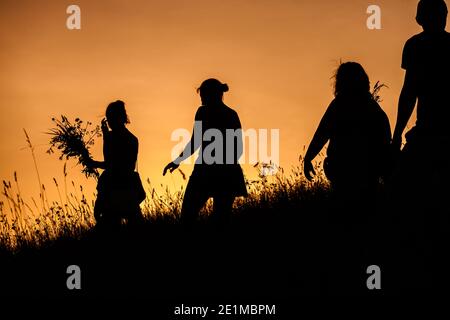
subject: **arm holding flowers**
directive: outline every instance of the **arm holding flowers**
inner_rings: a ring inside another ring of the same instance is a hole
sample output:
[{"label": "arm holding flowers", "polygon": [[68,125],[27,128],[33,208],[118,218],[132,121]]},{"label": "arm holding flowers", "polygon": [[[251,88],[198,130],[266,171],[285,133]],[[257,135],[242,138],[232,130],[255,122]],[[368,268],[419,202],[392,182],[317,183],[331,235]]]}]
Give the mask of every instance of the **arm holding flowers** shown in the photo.
[{"label": "arm holding flowers", "polygon": [[[93,160],[89,155],[84,161],[85,165],[90,168],[95,169],[106,169],[106,165],[105,161],[99,161]],[[107,123],[107,119],[103,119],[101,122],[101,127],[104,143],[104,148],[107,148],[107,144],[106,140],[110,133]]]}]

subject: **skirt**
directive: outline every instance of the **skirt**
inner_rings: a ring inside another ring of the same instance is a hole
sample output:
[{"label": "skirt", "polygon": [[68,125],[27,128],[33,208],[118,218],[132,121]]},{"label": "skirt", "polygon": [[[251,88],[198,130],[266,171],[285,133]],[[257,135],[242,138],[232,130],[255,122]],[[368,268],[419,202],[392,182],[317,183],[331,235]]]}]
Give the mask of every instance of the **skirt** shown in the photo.
[{"label": "skirt", "polygon": [[231,195],[236,197],[241,196],[248,196],[245,180],[242,169],[240,165],[214,165],[196,164],[190,177],[189,184],[193,186],[194,189],[210,197],[221,195]]},{"label": "skirt", "polygon": [[145,197],[145,191],[142,186],[142,185],[138,172],[130,172],[126,174],[114,174],[106,169],[99,178],[97,188],[98,193],[94,209],[94,214],[96,217],[100,216],[112,218],[127,218],[133,215],[140,210],[139,206]]}]

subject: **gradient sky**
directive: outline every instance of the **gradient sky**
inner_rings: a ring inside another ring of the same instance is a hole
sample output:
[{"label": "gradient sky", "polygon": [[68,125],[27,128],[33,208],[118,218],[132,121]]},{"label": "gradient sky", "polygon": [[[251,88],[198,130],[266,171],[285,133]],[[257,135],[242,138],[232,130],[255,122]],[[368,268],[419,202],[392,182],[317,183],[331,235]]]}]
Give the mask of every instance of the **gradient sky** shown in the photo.
[{"label": "gradient sky", "polygon": [[[380,1],[342,0],[301,1],[297,0],[243,0],[99,1],[50,1],[0,0],[0,179],[12,179],[13,172],[17,171],[25,196],[36,196],[39,191],[31,157],[26,145],[22,127],[28,131],[36,147],[37,158],[43,183],[49,186],[53,185],[52,178],[62,179],[63,162],[45,153],[49,137],[43,133],[51,127],[51,117],[63,114],[99,123],[109,102],[119,99],[125,100],[131,121],[129,128],[140,140],[139,168],[142,176],[147,177],[156,185],[162,184],[177,189],[184,183],[177,174],[172,177],[162,177],[161,172],[168,161],[175,142],[170,141],[171,132],[177,128],[192,128],[194,113],[200,104],[195,88],[206,78],[215,77],[229,84],[231,90],[225,96],[225,102],[239,113],[244,128],[280,128],[280,149],[281,165],[287,168],[298,163],[303,146],[308,144],[321,117],[332,98],[332,75],[339,61],[357,60],[364,66],[374,84],[378,79],[390,87],[382,91],[382,105],[394,126],[398,99],[404,74],[400,67],[402,47],[408,38],[421,30],[414,20],[417,0]],[[382,8],[382,30],[368,30],[366,26],[367,8],[372,3]],[[81,7],[81,30],[67,30],[66,25],[66,7],[75,3]],[[90,193],[95,187],[95,180],[84,180],[74,162],[68,162],[69,178],[84,185]],[[94,158],[101,159],[101,138],[93,150]],[[188,174],[191,167],[181,166]]]}]

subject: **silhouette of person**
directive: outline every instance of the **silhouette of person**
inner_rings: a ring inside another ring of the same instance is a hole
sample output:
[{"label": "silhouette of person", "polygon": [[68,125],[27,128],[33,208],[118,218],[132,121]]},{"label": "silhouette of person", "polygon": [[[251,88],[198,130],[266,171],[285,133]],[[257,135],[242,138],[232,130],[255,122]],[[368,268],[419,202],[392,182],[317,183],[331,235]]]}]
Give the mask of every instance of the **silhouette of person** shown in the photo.
[{"label": "silhouette of person", "polygon": [[380,251],[376,242],[377,237],[371,224],[367,223],[376,214],[378,181],[386,174],[390,148],[391,132],[388,118],[371,93],[369,78],[362,66],[355,62],[347,62],[340,65],[335,75],[334,92],[335,96],[323,116],[305,155],[304,164],[304,174],[311,181],[315,172],[312,161],[329,142],[324,163],[324,171],[332,187],[330,207],[325,212],[326,222],[324,226],[327,245],[322,248],[326,253],[326,264],[341,260],[335,271],[340,275],[336,278],[324,272],[327,290],[362,290],[360,279],[361,271],[367,268],[367,256],[377,259]]},{"label": "silhouette of person", "polygon": [[[448,231],[449,221],[447,197],[449,193],[450,165],[448,160],[450,143],[450,133],[448,127],[450,116],[450,34],[445,30],[448,12],[446,3],[442,0],[422,0],[418,3],[416,20],[424,31],[408,39],[404,46],[401,66],[406,72],[398,106],[397,119],[393,137],[392,146],[397,158],[397,165],[393,175],[390,193],[395,222],[402,226],[403,236],[424,257],[424,261],[434,261],[432,268],[442,264],[434,260],[438,255],[434,254],[448,249],[439,246],[446,242],[439,238]],[[417,114],[415,126],[405,134],[406,143],[401,150],[402,135],[415,108],[417,102]],[[439,275],[435,284],[442,283],[443,276]]]},{"label": "silhouette of person", "polygon": [[335,97],[327,109],[321,121],[307,150],[304,161],[304,172],[307,179],[311,180],[315,172],[312,161],[329,141],[327,156],[324,162],[324,170],[338,198],[345,199],[353,202],[357,199],[374,193],[379,183],[379,179],[385,175],[388,161],[389,148],[391,140],[391,132],[388,118],[371,94],[369,78],[361,65],[355,62],[347,62],[340,65],[335,76]]},{"label": "silhouette of person", "polygon": [[[441,158],[446,159],[450,144],[450,133],[448,129],[448,122],[450,118],[450,96],[448,92],[450,85],[450,34],[445,31],[448,10],[444,0],[422,0],[418,3],[416,22],[423,27],[423,31],[409,39],[404,46],[401,67],[406,70],[404,82],[399,101],[397,119],[392,144],[394,151],[399,152],[401,147],[403,133],[417,102],[417,118],[415,126],[406,134],[406,143],[401,153],[399,169],[396,174],[398,180],[404,181],[405,194],[408,198],[415,193],[421,197],[413,197],[426,205],[436,203],[436,197],[440,191],[448,190],[448,182],[442,183],[445,173],[449,171],[448,161],[441,161],[436,158],[441,152]],[[430,188],[432,184],[435,188]]]},{"label": "silhouette of person", "polygon": [[139,195],[136,191],[139,187],[135,171],[138,152],[138,140],[125,126],[130,122],[123,101],[118,100],[109,104],[106,110],[106,119],[102,120],[101,126],[103,134],[103,151],[104,161],[95,161],[91,159],[88,165],[95,168],[105,169],[99,178],[97,188],[98,193],[94,208],[94,213],[97,223],[97,227],[114,230],[120,227],[122,219],[127,219],[129,224],[136,224],[142,220],[142,215],[139,205],[142,200],[142,195]]},{"label": "silhouette of person", "polygon": [[[195,116],[195,123],[191,140],[177,159],[167,165],[162,172],[164,176],[169,169],[172,173],[183,160],[187,159],[199,148],[199,155],[187,185],[184,196],[181,212],[181,221],[185,224],[192,225],[198,217],[198,213],[211,196],[213,200],[213,209],[212,218],[214,222],[220,225],[226,224],[230,220],[232,207],[235,197],[248,195],[242,170],[238,161],[243,152],[241,123],[237,113],[223,103],[223,93],[228,91],[228,85],[222,83],[216,79],[206,79],[196,91],[200,94],[202,105],[198,109]],[[208,137],[212,132],[220,135],[221,139]],[[213,148],[214,144],[218,148]],[[203,137],[199,139],[195,137]]]}]

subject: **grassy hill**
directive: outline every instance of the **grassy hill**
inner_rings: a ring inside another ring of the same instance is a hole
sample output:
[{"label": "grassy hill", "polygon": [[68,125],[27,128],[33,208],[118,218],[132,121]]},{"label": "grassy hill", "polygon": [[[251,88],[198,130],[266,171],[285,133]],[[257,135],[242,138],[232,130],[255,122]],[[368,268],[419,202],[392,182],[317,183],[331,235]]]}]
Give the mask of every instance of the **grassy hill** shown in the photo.
[{"label": "grassy hill", "polygon": [[[33,209],[17,193],[13,195],[14,186],[4,181],[4,193],[6,200],[1,206],[2,225],[0,255],[2,261],[0,271],[3,295],[46,295],[55,297],[76,296],[105,297],[147,297],[167,301],[184,301],[188,299],[240,298],[245,299],[293,299],[305,295],[338,294],[392,294],[425,290],[438,290],[433,279],[440,275],[439,269],[428,267],[429,257],[408,239],[408,233],[390,219],[390,213],[381,191],[375,203],[361,203],[356,200],[345,207],[337,206],[331,189],[321,173],[313,184],[305,179],[298,167],[288,173],[281,170],[276,176],[248,182],[249,197],[236,199],[231,225],[224,227],[215,226],[207,219],[212,206],[209,202],[196,227],[187,229],[177,221],[183,192],[159,195],[151,187],[142,209],[147,221],[142,225],[132,229],[124,225],[119,234],[100,234],[95,230],[91,206],[82,194],[69,193],[60,198],[61,202],[50,202],[41,194],[43,213],[33,220],[25,213]],[[371,265],[378,265],[382,271],[382,291],[373,291],[366,289],[367,269]],[[82,290],[67,290],[67,267],[71,265],[77,265],[81,268]],[[349,213],[356,213],[363,219],[351,220]]]}]

